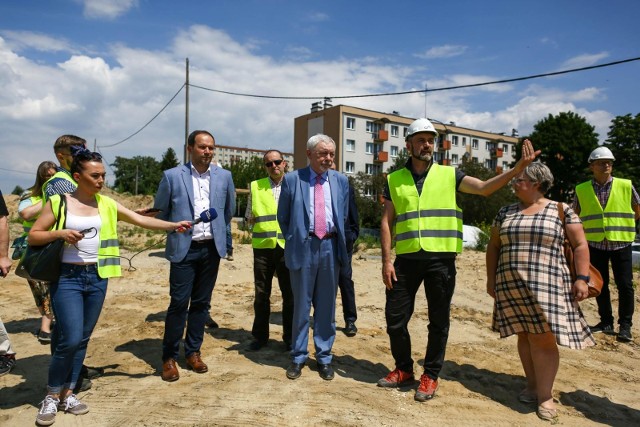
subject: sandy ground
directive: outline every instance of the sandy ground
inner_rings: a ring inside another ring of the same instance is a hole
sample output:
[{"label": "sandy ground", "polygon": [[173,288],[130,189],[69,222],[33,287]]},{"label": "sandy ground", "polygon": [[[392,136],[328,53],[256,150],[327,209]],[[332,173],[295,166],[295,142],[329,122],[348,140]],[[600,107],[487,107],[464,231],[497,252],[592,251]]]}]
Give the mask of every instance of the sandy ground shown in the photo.
[{"label": "sandy ground", "polygon": [[[89,346],[86,365],[106,368],[104,376],[94,380],[92,389],[79,395],[92,409],[84,416],[58,414],[55,426],[204,425],[334,425],[338,426],[365,425],[545,425],[535,416],[535,405],[520,404],[515,396],[525,386],[514,337],[502,339],[490,330],[492,300],[484,293],[484,254],[467,250],[459,257],[457,287],[453,302],[451,330],[447,354],[436,398],[424,404],[413,401],[416,386],[399,389],[376,388],[376,381],[394,367],[384,321],[384,287],[380,278],[380,261],[374,252],[359,252],[353,257],[358,309],[358,335],[350,339],[341,332],[342,314],[338,296],[338,332],[334,347],[335,380],[323,381],[317,373],[312,346],[310,359],[299,380],[289,381],[284,374],[290,360],[281,341],[280,295],[275,284],[272,298],[271,343],[261,351],[252,353],[245,350],[251,339],[253,284],[251,246],[236,243],[233,262],[222,260],[211,309],[221,328],[206,331],[202,352],[210,372],[199,375],[187,370],[183,360],[179,361],[181,378],[176,383],[164,383],[159,375],[164,316],[168,303],[168,263],[158,249],[145,252],[133,258],[134,271],[125,271],[122,278],[112,279],[103,311]],[[575,426],[603,425],[640,426],[640,328],[634,325],[635,344],[620,344],[611,336],[597,335],[598,346],[580,352],[561,348],[561,363],[554,390],[562,425]],[[19,361],[12,373],[0,378],[0,426],[32,426],[45,389],[50,348],[39,344],[33,333],[39,326],[36,309],[26,281],[12,274],[0,281],[0,314],[9,332]],[[419,293],[411,327],[416,372],[420,373],[426,343],[427,309],[424,294]],[[582,305],[590,324],[598,321],[595,301],[589,300]]]}]

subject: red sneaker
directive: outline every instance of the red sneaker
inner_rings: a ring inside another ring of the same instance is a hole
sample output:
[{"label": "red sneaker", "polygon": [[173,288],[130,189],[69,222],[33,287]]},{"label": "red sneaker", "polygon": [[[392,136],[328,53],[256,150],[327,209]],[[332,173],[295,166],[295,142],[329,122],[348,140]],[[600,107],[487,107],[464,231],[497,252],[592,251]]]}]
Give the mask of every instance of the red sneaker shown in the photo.
[{"label": "red sneaker", "polygon": [[386,376],[378,381],[377,385],[381,387],[398,387],[411,384],[416,381],[415,380],[413,372],[409,372],[398,369],[395,369]]},{"label": "red sneaker", "polygon": [[438,387],[438,380],[432,379],[425,374],[422,374],[420,380],[420,384],[415,394],[414,399],[417,401],[423,402],[429,400],[433,398]]}]

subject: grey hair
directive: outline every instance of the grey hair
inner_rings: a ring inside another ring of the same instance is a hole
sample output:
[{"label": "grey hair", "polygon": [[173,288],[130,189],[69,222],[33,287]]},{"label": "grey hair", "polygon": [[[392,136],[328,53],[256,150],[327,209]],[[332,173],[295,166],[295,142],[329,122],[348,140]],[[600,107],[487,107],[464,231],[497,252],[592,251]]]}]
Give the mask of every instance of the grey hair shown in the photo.
[{"label": "grey hair", "polygon": [[539,183],[540,192],[545,195],[553,185],[554,178],[550,169],[544,164],[538,161],[534,161],[524,168],[524,174],[533,182]]},{"label": "grey hair", "polygon": [[309,138],[309,139],[307,143],[307,150],[313,151],[318,144],[322,142],[332,144],[335,150],[336,146],[335,141],[330,137],[328,135],[322,134],[317,134]]}]

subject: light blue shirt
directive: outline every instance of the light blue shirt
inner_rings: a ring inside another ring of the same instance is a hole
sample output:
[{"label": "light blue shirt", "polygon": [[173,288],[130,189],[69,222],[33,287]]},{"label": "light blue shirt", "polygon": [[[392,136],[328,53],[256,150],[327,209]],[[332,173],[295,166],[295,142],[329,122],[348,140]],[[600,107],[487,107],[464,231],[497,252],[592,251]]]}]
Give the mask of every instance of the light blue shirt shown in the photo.
[{"label": "light blue shirt", "polygon": [[[336,231],[333,220],[333,215],[331,201],[331,191],[328,179],[328,171],[322,174],[322,186],[325,205],[325,215],[327,223],[326,229],[328,233]],[[310,167],[310,189],[309,193],[310,197],[310,232],[315,231],[315,208],[314,204],[315,198],[315,187],[317,174]]]}]

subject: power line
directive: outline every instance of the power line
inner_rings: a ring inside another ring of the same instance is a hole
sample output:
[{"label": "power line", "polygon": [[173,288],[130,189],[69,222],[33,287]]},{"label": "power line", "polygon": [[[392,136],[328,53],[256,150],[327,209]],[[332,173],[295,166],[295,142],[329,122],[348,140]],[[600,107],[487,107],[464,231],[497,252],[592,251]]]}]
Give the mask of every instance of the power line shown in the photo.
[{"label": "power line", "polygon": [[108,145],[102,145],[101,148],[107,148],[115,146],[120,144],[130,139],[139,133],[143,130],[161,114],[178,95],[187,84],[183,83],[179,90],[175,93],[171,99],[165,104],[159,112],[155,115],[143,126],[138,130],[129,136],[118,142]]},{"label": "power line", "polygon": [[26,174],[31,175],[36,175],[36,173],[24,171],[22,170],[16,170],[4,168],[0,167],[0,170],[11,172]]},{"label": "power line", "polygon": [[633,58],[596,65],[553,72],[500,80],[465,85],[461,85],[438,88],[406,91],[385,93],[352,95],[316,96],[286,96],[264,95],[250,94],[219,90],[191,84],[189,86],[200,89],[230,95],[257,98],[276,99],[315,100],[321,98],[341,99],[389,96],[432,92],[443,91],[483,86],[496,84],[513,82],[565,74],[583,71],[612,66],[640,60],[640,57]]}]

